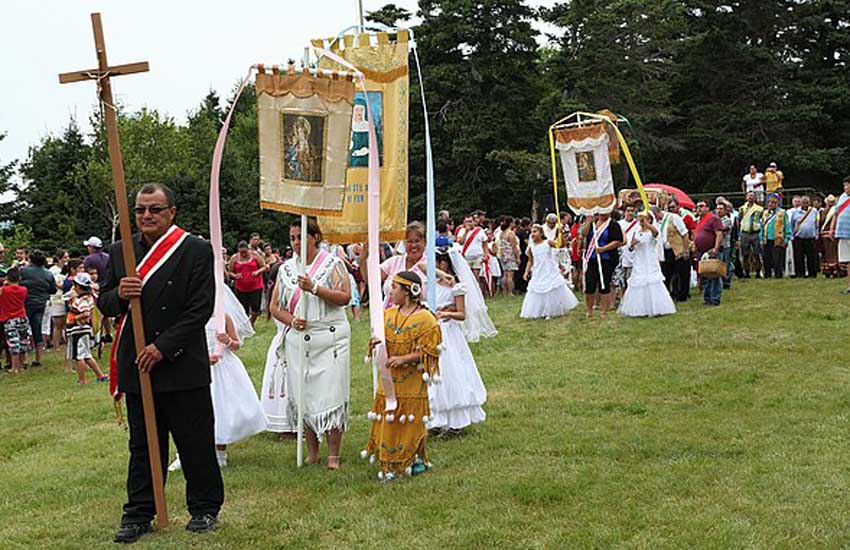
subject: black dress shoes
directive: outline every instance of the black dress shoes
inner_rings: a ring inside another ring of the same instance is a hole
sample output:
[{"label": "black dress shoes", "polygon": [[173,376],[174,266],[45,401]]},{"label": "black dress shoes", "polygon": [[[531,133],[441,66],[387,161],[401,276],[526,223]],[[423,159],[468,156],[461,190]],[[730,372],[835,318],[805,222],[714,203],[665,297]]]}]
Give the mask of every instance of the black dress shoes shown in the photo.
[{"label": "black dress shoes", "polygon": [[191,532],[198,533],[202,533],[214,530],[217,523],[217,518],[210,514],[205,514],[203,515],[193,516],[186,526],[186,529]]},{"label": "black dress shoes", "polygon": [[131,543],[137,541],[142,535],[151,531],[151,524],[149,523],[134,523],[122,524],[118,531],[114,534],[114,542],[119,543]]}]

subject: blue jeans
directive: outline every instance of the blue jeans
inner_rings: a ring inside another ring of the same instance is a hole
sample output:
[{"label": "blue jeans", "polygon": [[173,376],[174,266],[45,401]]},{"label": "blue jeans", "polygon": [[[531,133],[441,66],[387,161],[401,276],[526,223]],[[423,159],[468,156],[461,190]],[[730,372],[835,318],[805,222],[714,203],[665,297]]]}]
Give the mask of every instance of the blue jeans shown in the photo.
[{"label": "blue jeans", "polygon": [[25,309],[31,329],[34,345],[38,346],[43,344],[44,342],[42,331],[42,323],[46,307],[46,303],[39,306],[33,306],[27,305]]},{"label": "blue jeans", "polygon": [[708,303],[716,305],[720,304],[722,289],[722,278],[714,278],[710,279],[704,277],[702,282],[703,286],[704,300]]},{"label": "blue jeans", "polygon": [[727,272],[726,276],[722,280],[722,284],[724,288],[731,288],[731,283],[733,271],[732,260],[732,247],[724,247],[719,251],[718,258],[725,263],[727,268]]}]

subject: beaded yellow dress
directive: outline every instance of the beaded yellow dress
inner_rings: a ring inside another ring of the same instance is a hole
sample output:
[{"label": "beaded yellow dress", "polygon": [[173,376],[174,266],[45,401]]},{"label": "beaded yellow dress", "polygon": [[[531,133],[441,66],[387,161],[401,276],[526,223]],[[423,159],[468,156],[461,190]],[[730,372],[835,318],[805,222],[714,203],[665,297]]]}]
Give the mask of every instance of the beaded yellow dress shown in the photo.
[{"label": "beaded yellow dress", "polygon": [[396,474],[410,474],[412,465],[417,458],[423,463],[427,462],[426,442],[427,434],[426,423],[430,415],[428,385],[434,376],[438,374],[441,333],[437,320],[427,309],[422,308],[408,317],[401,314],[396,306],[385,312],[385,337],[388,357],[402,356],[416,352],[421,352],[421,361],[392,368],[391,372],[398,405],[395,411],[385,411],[385,393],[380,378],[372,409],[368,415],[372,422],[370,438],[363,455],[379,461],[382,472],[392,472]]}]

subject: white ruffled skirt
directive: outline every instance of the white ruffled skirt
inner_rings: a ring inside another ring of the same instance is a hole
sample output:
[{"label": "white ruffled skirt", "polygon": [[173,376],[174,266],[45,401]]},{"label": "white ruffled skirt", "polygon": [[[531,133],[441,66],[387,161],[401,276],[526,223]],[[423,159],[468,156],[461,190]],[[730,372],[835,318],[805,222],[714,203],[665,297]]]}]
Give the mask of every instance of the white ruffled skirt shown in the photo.
[{"label": "white ruffled skirt", "polygon": [[458,321],[442,321],[440,325],[444,347],[440,357],[440,375],[443,383],[430,385],[428,390],[431,414],[431,418],[427,425],[428,429],[436,428],[447,429],[462,429],[472,424],[484,421],[487,418],[482,406],[486,401],[487,393],[474,359]]},{"label": "white ruffled skirt", "polygon": [[664,277],[660,270],[654,270],[650,273],[645,275],[634,271],[628,281],[628,285],[618,310],[620,314],[629,317],[652,317],[676,313],[676,308],[664,283]]},{"label": "white ruffled skirt", "polygon": [[563,316],[578,305],[578,301],[562,277],[557,284],[551,285],[546,291],[534,290],[530,284],[524,299],[521,310],[520,317],[526,319],[549,318]]},{"label": "white ruffled skirt", "polygon": [[231,444],[266,430],[267,426],[266,417],[258,399],[253,384],[240,359],[230,351],[225,351],[219,361],[211,367],[212,382],[210,386],[215,420],[215,444],[220,445]]}]

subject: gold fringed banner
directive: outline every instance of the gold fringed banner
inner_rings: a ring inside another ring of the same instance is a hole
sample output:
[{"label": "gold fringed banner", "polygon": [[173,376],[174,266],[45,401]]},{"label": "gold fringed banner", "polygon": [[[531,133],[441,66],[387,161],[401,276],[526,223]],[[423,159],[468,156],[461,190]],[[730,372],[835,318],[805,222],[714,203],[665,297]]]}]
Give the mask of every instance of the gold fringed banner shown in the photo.
[{"label": "gold fringed banner", "polygon": [[261,68],[256,79],[260,167],[260,204],[262,208],[307,215],[341,216],[345,199],[348,148],[354,100],[355,88],[350,78],[317,77],[307,73],[278,73],[268,74]]},{"label": "gold fringed banner", "polygon": [[[373,114],[378,138],[381,183],[380,234],[382,241],[403,239],[407,220],[408,190],[408,112],[409,100],[408,31],[399,31],[395,36],[383,33],[362,33],[358,35],[345,35],[341,41],[312,40],[314,46],[328,49],[355,65],[366,77],[367,98],[360,90],[355,93],[351,137],[349,145],[345,203],[341,217],[321,217],[319,221],[325,238],[331,242],[358,242],[367,240],[368,121],[366,111],[366,100]],[[327,59],[322,59],[319,67],[339,71],[339,65]]]}]

